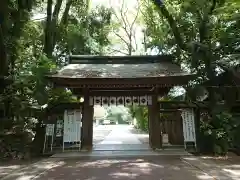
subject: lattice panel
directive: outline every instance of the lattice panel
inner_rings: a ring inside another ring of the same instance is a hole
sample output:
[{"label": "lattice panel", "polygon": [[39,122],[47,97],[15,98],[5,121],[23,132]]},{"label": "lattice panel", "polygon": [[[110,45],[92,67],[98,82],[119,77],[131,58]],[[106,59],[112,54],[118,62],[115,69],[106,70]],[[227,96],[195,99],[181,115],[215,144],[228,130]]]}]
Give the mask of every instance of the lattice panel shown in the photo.
[{"label": "lattice panel", "polygon": [[112,97],[102,96],[104,97],[98,96],[93,96],[95,97],[90,97],[90,103],[88,104],[93,105],[110,106],[118,106],[122,105],[126,106],[137,105],[144,106],[153,104],[152,103],[152,97],[150,96],[132,96],[134,97],[128,96]]}]

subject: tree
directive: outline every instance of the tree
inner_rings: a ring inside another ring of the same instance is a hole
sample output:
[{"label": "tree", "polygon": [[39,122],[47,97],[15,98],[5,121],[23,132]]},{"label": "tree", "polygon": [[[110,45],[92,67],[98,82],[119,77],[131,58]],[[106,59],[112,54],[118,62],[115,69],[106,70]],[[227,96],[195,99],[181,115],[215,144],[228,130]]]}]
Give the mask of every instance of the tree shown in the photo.
[{"label": "tree", "polygon": [[[239,2],[234,0],[226,1],[211,0],[199,1],[194,0],[180,1],[164,1],[155,0],[151,1],[145,1],[144,5],[145,5],[144,17],[147,25],[147,31],[149,46],[157,49],[161,52],[173,53],[177,57],[178,63],[187,66],[191,72],[198,74],[198,79],[194,80],[196,84],[206,80],[212,80],[218,75],[218,69],[221,69],[222,64],[228,64],[228,66],[239,58],[239,33],[234,30],[239,28]],[[215,152],[216,147],[221,147],[224,153],[226,149],[224,147],[230,134],[229,133],[229,126],[224,125],[226,121],[228,125],[231,124],[231,118],[226,117],[226,110],[228,113],[229,103],[226,103],[224,107],[217,105],[218,99],[214,86],[210,85],[207,89],[209,93],[210,104],[209,102],[209,121],[207,121],[211,128],[206,130],[214,132],[206,138],[212,139],[212,146]],[[221,136],[222,133],[227,136]],[[172,45],[172,49],[168,47]]]},{"label": "tree", "polygon": [[126,55],[131,55],[135,53],[141,53],[141,40],[139,41],[138,37],[137,37],[140,26],[138,25],[140,16],[140,12],[141,4],[139,0],[134,0],[136,1],[136,5],[133,7],[128,7],[128,4],[124,1],[123,0],[121,6],[115,9],[112,9],[113,13],[113,17],[112,18],[115,23],[112,24],[112,31],[113,33],[111,38],[112,40],[111,51]]},{"label": "tree", "polygon": [[[0,148],[5,147],[2,143],[1,138],[6,140],[3,142],[14,145],[14,138],[19,140],[17,135],[6,139],[7,134],[11,131],[18,134],[28,131],[33,131],[35,138],[31,144],[33,152],[37,154],[41,152],[44,136],[44,130],[42,120],[41,108],[46,104],[75,101],[71,93],[63,89],[52,89],[45,77],[45,75],[59,69],[65,61],[64,56],[69,53],[90,54],[99,54],[109,43],[107,38],[109,31],[110,18],[111,14],[109,9],[100,7],[95,10],[90,11],[88,7],[88,1],[76,0],[78,1],[53,1],[49,0],[44,2],[32,1],[28,4],[24,4],[23,1],[5,1],[4,6],[1,6],[1,13],[5,13],[4,15],[5,21],[1,25],[0,43],[1,47],[0,53],[1,57],[1,77],[10,76],[12,80],[10,85],[2,90],[0,96],[0,103],[3,103],[0,109],[12,110],[5,116],[6,121],[1,121],[0,129]],[[42,8],[42,10],[48,12],[46,19],[32,20],[32,15],[38,8]],[[21,146],[26,147],[25,139],[20,139],[22,143]],[[12,154],[7,152],[0,155]],[[49,10],[54,6],[53,12]],[[2,152],[8,151],[9,147]]]},{"label": "tree", "polygon": [[[7,86],[10,82],[10,88],[11,87],[11,83],[14,77],[14,71],[16,59],[18,58],[18,48],[19,44],[18,41],[21,35],[24,26],[30,17],[30,13],[34,7],[37,3],[37,1],[4,1],[1,6],[0,11],[1,22],[0,23],[0,61],[0,78],[2,83],[3,81],[3,86],[1,86],[0,91],[1,95],[7,90]],[[3,115],[5,119],[9,119],[13,118],[11,110],[11,99],[4,98],[2,102],[2,109],[5,109]],[[8,89],[10,95],[12,93],[11,88]],[[6,78],[10,80],[6,84]]]},{"label": "tree", "polygon": [[[230,15],[234,15],[236,12],[232,11],[229,13],[228,6],[237,11],[240,3],[236,3],[234,0],[227,3],[223,1],[211,0],[213,1],[199,1],[191,0],[183,2],[173,1],[170,2],[168,1],[163,2],[155,0],[157,1],[153,1],[162,16],[166,19],[174,37],[174,39],[178,49],[190,59],[192,69],[195,68],[197,73],[201,74],[203,79],[213,79],[216,75],[216,68],[223,59],[228,55],[232,56],[232,55],[237,53],[238,49],[233,47],[236,47],[237,43],[234,39],[239,36],[238,32],[232,40],[232,46],[228,49],[231,50],[227,52],[225,47],[227,42],[222,42],[224,35],[226,39],[226,33],[223,34],[222,30],[226,28],[230,30],[227,24],[229,21],[229,19],[223,16]],[[177,9],[179,13],[173,13],[167,9],[171,6],[175,6],[175,10]],[[211,87],[209,93],[213,103],[214,101],[214,93]],[[232,21],[235,26],[237,25],[237,18],[233,18]],[[175,15],[179,17],[177,19]],[[233,38],[229,36],[228,38]],[[233,58],[236,59],[236,56]]]}]

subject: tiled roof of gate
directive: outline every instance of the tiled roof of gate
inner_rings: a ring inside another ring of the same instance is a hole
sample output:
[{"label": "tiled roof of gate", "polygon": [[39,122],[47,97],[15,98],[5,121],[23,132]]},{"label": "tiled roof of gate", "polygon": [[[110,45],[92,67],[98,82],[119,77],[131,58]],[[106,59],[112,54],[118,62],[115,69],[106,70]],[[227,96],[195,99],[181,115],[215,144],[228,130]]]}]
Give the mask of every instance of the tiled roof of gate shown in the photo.
[{"label": "tiled roof of gate", "polygon": [[64,67],[57,73],[53,75],[50,75],[50,77],[75,78],[132,78],[151,77],[174,76],[178,76],[189,75],[189,74],[181,70],[181,69],[178,65],[171,62],[167,61],[147,62],[149,61],[138,63],[132,63],[126,62],[128,63],[119,63],[111,64],[112,60],[106,64],[100,63],[93,63],[85,61],[85,63],[82,61],[83,64],[70,64]]}]

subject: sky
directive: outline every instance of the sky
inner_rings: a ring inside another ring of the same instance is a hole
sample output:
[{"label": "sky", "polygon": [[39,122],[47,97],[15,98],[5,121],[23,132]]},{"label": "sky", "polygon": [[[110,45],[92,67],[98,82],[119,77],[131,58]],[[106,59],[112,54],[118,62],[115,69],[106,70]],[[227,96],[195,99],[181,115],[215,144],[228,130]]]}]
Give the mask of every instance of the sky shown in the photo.
[{"label": "sky", "polygon": [[[120,8],[121,10],[123,4],[124,11],[127,11],[127,15],[124,19],[128,21],[131,25],[134,20],[136,16],[137,12],[138,0],[92,0],[92,8],[94,8],[97,6],[104,6],[109,8],[113,8],[118,17],[120,17]],[[143,36],[142,29],[141,25],[134,23],[134,33],[137,45],[138,46],[137,51],[135,54],[138,54],[143,51],[144,48],[142,43],[143,41]],[[112,42],[116,42],[112,45],[111,49],[116,49],[120,51],[125,51],[123,52],[127,53],[125,46],[125,44],[113,33],[110,36]],[[119,28],[119,30],[118,34],[122,36],[128,43],[129,41],[126,34],[123,29]],[[114,55],[123,55],[122,53],[114,52]],[[120,41],[120,43],[115,43]],[[135,44],[135,43],[136,42],[132,43]]]},{"label": "sky", "polygon": [[[121,6],[122,2],[124,2],[129,9],[134,8],[135,4],[136,6],[137,0],[91,0],[92,8],[95,8],[97,6],[102,6],[102,5],[106,7],[110,7],[116,9]],[[38,19],[46,17],[46,14],[44,14],[40,12],[35,14],[34,13],[34,18],[32,19]],[[46,10],[44,9],[43,11],[45,12]]]},{"label": "sky", "polygon": [[95,6],[99,5],[103,5],[107,7],[114,7],[112,8],[116,7],[117,9],[117,7],[122,6],[120,5],[124,2],[130,9],[130,7],[134,7],[136,5],[137,1],[138,0],[92,0],[92,5]]}]

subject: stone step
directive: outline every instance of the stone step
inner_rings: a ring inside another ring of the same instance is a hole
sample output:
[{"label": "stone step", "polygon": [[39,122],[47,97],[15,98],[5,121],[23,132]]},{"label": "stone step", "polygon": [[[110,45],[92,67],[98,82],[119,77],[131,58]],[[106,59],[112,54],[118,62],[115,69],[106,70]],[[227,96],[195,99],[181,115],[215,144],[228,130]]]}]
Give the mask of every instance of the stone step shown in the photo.
[{"label": "stone step", "polygon": [[102,157],[106,158],[117,157],[134,157],[153,156],[183,156],[188,155],[190,154],[181,149],[177,150],[161,150],[153,151],[149,150],[143,151],[116,151],[101,151],[83,152],[67,152],[55,154],[52,156],[50,157],[55,158],[73,158],[92,157]]}]

